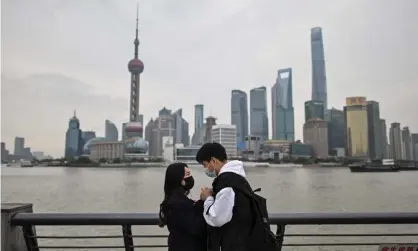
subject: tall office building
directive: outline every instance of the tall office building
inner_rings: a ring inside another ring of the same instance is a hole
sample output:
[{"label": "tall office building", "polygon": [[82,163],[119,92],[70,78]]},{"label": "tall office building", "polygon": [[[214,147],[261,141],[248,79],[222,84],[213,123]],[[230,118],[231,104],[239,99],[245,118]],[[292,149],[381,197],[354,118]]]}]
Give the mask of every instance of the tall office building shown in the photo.
[{"label": "tall office building", "polygon": [[294,112],[293,103],[292,80],[292,71],[291,67],[286,69],[282,69],[278,71],[276,82],[272,88],[272,122],[273,140],[285,140],[294,141]]},{"label": "tall office building", "polygon": [[7,151],[5,142],[1,142],[1,160],[2,162],[7,160],[8,158],[8,151]]},{"label": "tall office building", "polygon": [[247,94],[244,92],[240,90],[232,90],[231,95],[231,124],[236,126],[236,134],[237,142],[240,143],[245,141],[245,137],[248,136],[248,105]]},{"label": "tall office building", "polygon": [[312,68],[312,100],[316,100],[323,101],[325,109],[327,109],[327,87],[326,74],[325,61],[323,39],[322,34],[322,30],[319,26],[311,29],[311,46]]},{"label": "tall office building", "polygon": [[318,118],[322,120],[324,120],[325,112],[325,107],[323,102],[321,101],[317,101],[311,100],[305,102],[305,122],[311,119]]},{"label": "tall office building", "polygon": [[381,159],[384,157],[382,149],[382,136],[381,129],[380,114],[379,103],[375,101],[368,101],[367,104],[368,127],[369,147],[369,155],[371,159]]},{"label": "tall office building", "polygon": [[83,144],[82,142],[83,148],[85,144],[91,139],[96,138],[96,134],[95,131],[82,131],[82,138]]},{"label": "tall office building", "polygon": [[216,121],[218,119],[212,116],[210,116],[206,118],[205,129],[203,140],[206,144],[207,143],[213,142],[212,135],[212,128],[217,124]]},{"label": "tall office building", "polygon": [[320,158],[324,158],[328,157],[329,153],[328,138],[328,127],[327,122],[321,119],[317,118],[312,118],[305,122],[303,129],[303,139],[305,144],[310,144],[314,151],[314,156]]},{"label": "tall office building", "polygon": [[164,107],[160,110],[157,118],[151,122],[151,121],[147,124],[146,134],[151,131],[150,135],[148,136],[149,146],[149,156],[162,156],[163,147],[162,142],[163,137],[169,136],[174,138],[176,134],[176,130],[174,126],[174,122],[173,120],[174,116],[172,116],[171,110]]},{"label": "tall office building", "polygon": [[237,153],[236,125],[214,125],[212,128],[212,138],[213,142],[216,142],[220,144],[225,148],[228,158],[231,158],[236,157]]},{"label": "tall office building", "polygon": [[413,158],[412,140],[410,131],[408,127],[404,127],[401,133],[402,133],[402,148],[404,149],[403,154],[403,158],[401,159],[408,160],[413,160],[414,156]]},{"label": "tall office building", "polygon": [[74,115],[69,121],[68,128],[66,133],[65,148],[65,157],[68,158],[73,158],[78,156],[82,154],[83,147],[83,143],[82,132],[80,128],[80,122],[78,118],[76,117],[76,113],[74,110]]},{"label": "tall office building", "polygon": [[418,133],[414,133],[412,134],[411,135],[412,144],[414,159],[416,161],[418,161]]},{"label": "tall office building", "polygon": [[182,144],[187,147],[190,143],[189,132],[189,125],[187,121],[182,117],[182,109],[178,109],[177,111],[172,114],[173,120],[173,127],[175,131],[175,135],[174,133],[173,138],[175,144]]},{"label": "tall office building", "polygon": [[194,113],[195,119],[194,118],[195,124],[195,132],[199,131],[199,129],[203,127],[204,121],[204,105],[202,104],[196,104],[195,107],[195,115]]},{"label": "tall office building", "polygon": [[403,155],[402,150],[402,137],[400,123],[395,122],[391,124],[389,136],[390,136],[391,156],[393,159],[397,160],[401,160]]},{"label": "tall office building", "polygon": [[24,147],[25,143],[25,138],[21,137],[15,137],[14,142],[14,155],[19,156],[23,156]]},{"label": "tall office building", "polygon": [[388,144],[387,129],[386,122],[384,119],[380,119],[380,126],[381,140],[382,138],[381,144],[383,156],[385,158],[390,158],[389,148]]},{"label": "tall office building", "polygon": [[194,113],[195,120],[194,118],[195,123],[195,127],[191,142],[191,144],[195,146],[203,144],[204,140],[205,131],[204,124],[204,108],[203,104],[198,104],[196,105],[195,106],[195,115]]},{"label": "tall office building", "polygon": [[346,125],[346,151],[348,156],[361,158],[365,158],[365,159],[369,157],[368,119],[367,112],[367,102],[365,97],[347,97],[346,100],[346,105],[344,109]]},{"label": "tall office building", "polygon": [[118,141],[118,130],[116,126],[113,122],[109,120],[105,120],[105,136],[106,140],[113,141]]},{"label": "tall office building", "polygon": [[325,118],[328,124],[328,143],[331,156],[332,155],[336,155],[334,154],[338,151],[335,149],[344,149],[345,147],[345,129],[346,125],[345,124],[345,116],[344,111],[333,108],[329,110],[327,110]]},{"label": "tall office building", "polygon": [[267,94],[266,87],[261,87],[255,88],[250,91],[250,134],[254,136],[259,136],[261,144],[266,140],[268,140],[269,131],[268,130],[268,126],[267,103]]}]

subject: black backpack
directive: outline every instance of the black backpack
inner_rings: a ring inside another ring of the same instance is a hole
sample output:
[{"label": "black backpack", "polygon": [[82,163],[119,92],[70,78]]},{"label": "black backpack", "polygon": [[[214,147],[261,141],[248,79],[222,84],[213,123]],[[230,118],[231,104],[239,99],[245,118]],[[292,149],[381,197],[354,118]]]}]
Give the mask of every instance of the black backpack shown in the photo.
[{"label": "black backpack", "polygon": [[248,251],[276,251],[281,250],[281,244],[277,239],[276,235],[272,232],[270,227],[267,208],[267,200],[263,197],[257,194],[256,193],[262,190],[260,188],[256,189],[250,193],[239,188],[233,187],[234,190],[241,193],[251,200],[251,209],[253,216],[253,224],[250,231],[247,241],[247,245]]}]

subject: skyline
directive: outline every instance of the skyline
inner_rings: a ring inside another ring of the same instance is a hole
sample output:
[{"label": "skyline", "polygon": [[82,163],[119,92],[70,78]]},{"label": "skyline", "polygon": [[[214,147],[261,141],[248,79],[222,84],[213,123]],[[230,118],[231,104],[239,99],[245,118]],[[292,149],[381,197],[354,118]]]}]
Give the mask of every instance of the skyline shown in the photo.
[{"label": "skyline", "polygon": [[[249,94],[250,89],[262,86],[271,89],[278,69],[291,67],[293,71],[293,105],[295,109],[295,139],[302,139],[302,129],[304,118],[304,102],[311,98],[311,72],[310,29],[317,26],[322,27],[327,73],[328,108],[334,107],[341,110],[347,96],[365,96],[380,103],[382,116],[388,123],[399,122],[414,132],[418,131],[418,122],[406,111],[418,106],[413,89],[418,83],[418,74],[412,69],[418,62],[418,52],[414,50],[418,35],[413,28],[415,17],[413,11],[416,2],[408,1],[402,6],[383,1],[352,1],[306,3],[308,13],[295,2],[276,3],[241,1],[234,6],[229,2],[205,1],[184,6],[173,6],[162,1],[144,2],[140,6],[140,57],[148,67],[141,77],[141,111],[144,115],[144,124],[164,106],[174,110],[183,108],[184,116],[194,129],[194,104],[205,104],[205,116],[214,115],[219,123],[228,124],[230,120],[229,102],[231,89],[239,89]],[[116,5],[106,2],[95,2],[101,7],[92,12],[95,4],[76,2],[62,6],[58,3],[46,5],[46,1],[39,1],[38,6],[32,3],[25,3],[25,8],[17,8],[24,2],[5,0],[2,7],[3,25],[2,43],[3,47],[2,84],[2,105],[13,109],[2,109],[2,139],[10,149],[15,136],[25,137],[31,148],[62,156],[65,129],[72,112],[76,108],[83,130],[96,130],[98,135],[104,135],[104,122],[107,118],[114,122],[120,131],[128,110],[129,76],[126,71],[126,63],[132,56],[132,33],[135,28],[136,0]],[[56,15],[45,15],[44,11],[56,10]],[[356,23],[349,19],[356,9]],[[97,24],[85,19],[93,16],[97,19]],[[394,83],[400,94],[393,95]],[[41,123],[21,123],[24,119]],[[271,116],[271,107],[268,105],[267,114]],[[270,95],[267,95],[267,104],[271,103]],[[21,20],[25,14],[32,18]],[[325,3],[329,3],[326,9],[321,9]],[[288,10],[281,13],[273,10]],[[15,29],[23,31],[16,34]],[[269,123],[270,137],[272,131]]]}]

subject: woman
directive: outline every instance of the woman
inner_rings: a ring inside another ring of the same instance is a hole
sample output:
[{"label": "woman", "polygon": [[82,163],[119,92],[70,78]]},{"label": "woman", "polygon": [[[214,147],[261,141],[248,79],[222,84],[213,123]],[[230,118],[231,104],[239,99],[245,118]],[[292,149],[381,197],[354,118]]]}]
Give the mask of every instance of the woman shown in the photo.
[{"label": "woman", "polygon": [[159,227],[164,227],[166,224],[169,231],[168,243],[169,251],[202,251],[206,250],[206,223],[203,216],[203,201],[200,200],[195,202],[187,197],[187,196],[194,185],[194,180],[187,165],[184,163],[175,163],[168,166],[165,175],[164,192],[165,196],[163,201],[160,205],[159,217],[161,222]]}]

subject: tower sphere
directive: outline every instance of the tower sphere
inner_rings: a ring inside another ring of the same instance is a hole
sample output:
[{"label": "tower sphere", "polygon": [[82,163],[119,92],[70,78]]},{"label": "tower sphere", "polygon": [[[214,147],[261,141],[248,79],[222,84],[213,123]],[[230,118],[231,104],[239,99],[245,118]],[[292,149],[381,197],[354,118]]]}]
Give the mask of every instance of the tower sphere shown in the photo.
[{"label": "tower sphere", "polygon": [[142,73],[144,69],[144,65],[142,61],[138,59],[132,59],[128,64],[128,68],[130,72],[135,74],[136,73]]}]

